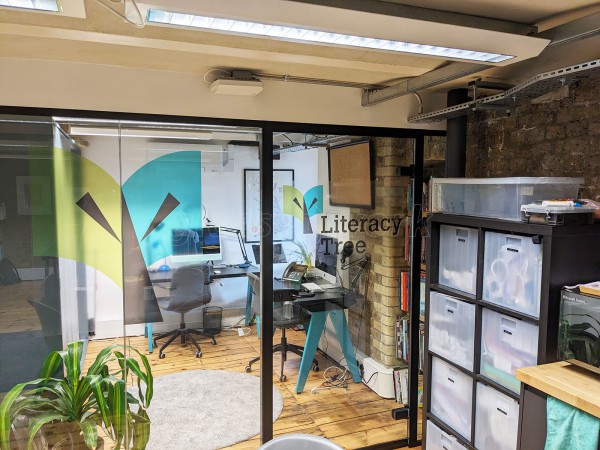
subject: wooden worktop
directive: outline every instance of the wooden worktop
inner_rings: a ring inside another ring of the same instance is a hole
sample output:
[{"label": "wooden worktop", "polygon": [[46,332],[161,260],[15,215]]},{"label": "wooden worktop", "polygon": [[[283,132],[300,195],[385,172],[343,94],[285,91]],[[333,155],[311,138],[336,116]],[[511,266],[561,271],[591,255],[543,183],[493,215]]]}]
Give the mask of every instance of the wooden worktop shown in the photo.
[{"label": "wooden worktop", "polygon": [[590,414],[600,419],[600,376],[564,361],[554,363],[517,369],[516,376],[520,381]]}]

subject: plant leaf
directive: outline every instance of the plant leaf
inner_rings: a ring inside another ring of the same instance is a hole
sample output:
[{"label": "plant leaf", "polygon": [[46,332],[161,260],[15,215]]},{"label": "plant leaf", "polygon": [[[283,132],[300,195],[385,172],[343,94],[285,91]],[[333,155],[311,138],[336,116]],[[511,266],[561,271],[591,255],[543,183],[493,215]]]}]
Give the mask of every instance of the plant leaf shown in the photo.
[{"label": "plant leaf", "polygon": [[58,369],[62,360],[66,357],[66,351],[53,351],[45,358],[40,374],[40,378],[51,378]]},{"label": "plant leaf", "polygon": [[127,417],[126,402],[126,384],[124,380],[118,380],[112,385],[112,389],[109,389],[109,394],[108,403],[112,406],[111,410],[112,414],[112,427],[114,431],[115,450],[118,450],[124,437]]},{"label": "plant leaf", "polygon": [[67,356],[63,361],[65,365],[66,377],[69,381],[73,389],[73,395],[75,395],[81,376],[82,361],[84,354],[84,342],[81,340],[75,341],[68,344],[67,352]]},{"label": "plant leaf", "polygon": [[99,375],[87,375],[86,377],[90,385],[94,396],[96,400],[99,411],[104,425],[107,430],[110,430],[112,425],[111,421],[110,412],[107,404],[107,400],[104,395],[103,384],[107,382]]},{"label": "plant leaf", "polygon": [[33,441],[37,433],[43,425],[44,425],[55,420],[62,421],[66,421],[68,418],[63,415],[59,413],[53,412],[45,413],[38,416],[32,417],[29,420],[29,433],[28,450],[32,450]]},{"label": "plant leaf", "polygon": [[141,407],[138,413],[130,412],[133,420],[132,428],[133,440],[132,446],[132,450],[144,450],[149,441],[150,435],[151,422],[146,410]]},{"label": "plant leaf", "polygon": [[151,367],[147,357],[137,350],[138,349],[132,348],[139,356],[143,364],[146,371],[146,379],[144,380],[146,384],[145,401],[144,407],[147,408],[149,407],[153,396],[153,377]]},{"label": "plant leaf", "polygon": [[[11,412],[12,406],[19,397],[24,388],[28,385],[37,385],[44,380],[40,378],[27,383],[21,383],[14,386],[5,396],[0,405],[0,448],[5,449],[9,449],[9,441],[11,426],[11,418],[12,420]],[[18,413],[18,410],[13,412],[13,414]]]},{"label": "plant leaf", "polygon": [[96,449],[98,437],[96,425],[92,420],[85,420],[78,423],[83,433],[84,440],[87,446],[91,449]]}]

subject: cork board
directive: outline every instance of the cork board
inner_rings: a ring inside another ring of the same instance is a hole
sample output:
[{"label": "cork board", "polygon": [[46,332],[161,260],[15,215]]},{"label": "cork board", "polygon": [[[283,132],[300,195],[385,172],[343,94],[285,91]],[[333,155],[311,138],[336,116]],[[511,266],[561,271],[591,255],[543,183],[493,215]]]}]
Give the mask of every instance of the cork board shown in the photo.
[{"label": "cork board", "polygon": [[343,146],[330,148],[328,153],[329,157],[329,176],[330,204],[334,206],[345,206],[373,208],[373,169],[372,158],[373,154],[370,141],[366,141]]}]

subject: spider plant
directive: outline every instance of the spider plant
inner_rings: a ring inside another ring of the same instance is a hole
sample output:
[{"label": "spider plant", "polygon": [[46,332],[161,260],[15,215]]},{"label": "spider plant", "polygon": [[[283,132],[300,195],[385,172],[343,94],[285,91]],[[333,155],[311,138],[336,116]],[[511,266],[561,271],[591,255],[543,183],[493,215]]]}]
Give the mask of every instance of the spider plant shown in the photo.
[{"label": "spider plant", "polygon": [[[150,420],[146,411],[151,401],[153,393],[153,379],[150,366],[146,357],[134,349],[142,363],[143,369],[136,359],[124,355],[123,351],[131,348],[120,345],[112,345],[101,350],[85,375],[81,372],[85,355],[83,341],[77,341],[69,344],[66,350],[52,352],[46,357],[38,379],[16,385],[8,392],[0,405],[0,449],[6,450],[10,448],[11,425],[19,415],[26,415],[29,420],[27,449],[31,450],[37,434],[44,425],[59,422],[71,423],[75,428],[78,436],[80,430],[87,448],[96,448],[98,440],[97,426],[101,426],[114,442],[114,449],[131,448],[138,450],[144,449],[149,439]],[[126,379],[130,375],[137,379],[138,397],[127,392]],[[66,375],[63,379],[53,378],[62,361]],[[31,390],[24,390],[28,386],[32,386]]]},{"label": "spider plant", "polygon": [[297,250],[292,251],[291,253],[296,259],[296,261],[301,263],[311,268],[313,267],[313,253],[309,252],[305,244],[301,242],[292,241],[291,243],[297,247]]}]

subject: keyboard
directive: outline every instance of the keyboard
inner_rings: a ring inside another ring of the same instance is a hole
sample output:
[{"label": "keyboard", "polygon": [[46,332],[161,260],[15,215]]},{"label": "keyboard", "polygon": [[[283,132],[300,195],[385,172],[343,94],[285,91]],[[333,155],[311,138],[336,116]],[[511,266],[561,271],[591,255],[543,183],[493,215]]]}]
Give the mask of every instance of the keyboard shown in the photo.
[{"label": "keyboard", "polygon": [[309,282],[307,283],[302,283],[301,285],[304,289],[309,291],[312,292],[322,292],[325,290],[320,286],[315,283]]}]

